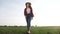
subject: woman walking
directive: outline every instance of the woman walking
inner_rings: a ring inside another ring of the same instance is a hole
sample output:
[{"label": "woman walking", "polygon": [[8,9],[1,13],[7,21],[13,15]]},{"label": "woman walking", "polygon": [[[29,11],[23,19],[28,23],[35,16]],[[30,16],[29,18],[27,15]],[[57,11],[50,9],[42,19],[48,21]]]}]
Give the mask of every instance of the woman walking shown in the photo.
[{"label": "woman walking", "polygon": [[32,20],[34,16],[33,11],[31,5],[31,3],[30,2],[26,2],[25,6],[26,4],[26,8],[24,10],[24,15],[26,19],[27,25],[27,32],[30,33],[30,32],[31,20]]}]

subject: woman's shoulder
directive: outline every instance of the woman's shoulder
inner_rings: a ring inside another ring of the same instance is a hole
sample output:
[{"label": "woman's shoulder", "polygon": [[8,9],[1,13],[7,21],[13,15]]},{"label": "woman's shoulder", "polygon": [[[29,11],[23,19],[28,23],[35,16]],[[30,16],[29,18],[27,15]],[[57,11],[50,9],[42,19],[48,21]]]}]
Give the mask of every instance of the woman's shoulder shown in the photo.
[{"label": "woman's shoulder", "polygon": [[26,10],[26,8],[23,9]]}]

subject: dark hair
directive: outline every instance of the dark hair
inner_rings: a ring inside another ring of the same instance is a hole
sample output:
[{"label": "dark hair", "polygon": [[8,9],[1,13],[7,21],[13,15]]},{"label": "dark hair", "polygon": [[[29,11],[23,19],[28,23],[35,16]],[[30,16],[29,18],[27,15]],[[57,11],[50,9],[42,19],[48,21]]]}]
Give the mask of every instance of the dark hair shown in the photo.
[{"label": "dark hair", "polygon": [[32,9],[31,4],[30,2],[26,2],[25,6],[26,4],[26,8],[28,3],[30,6],[28,7]]}]

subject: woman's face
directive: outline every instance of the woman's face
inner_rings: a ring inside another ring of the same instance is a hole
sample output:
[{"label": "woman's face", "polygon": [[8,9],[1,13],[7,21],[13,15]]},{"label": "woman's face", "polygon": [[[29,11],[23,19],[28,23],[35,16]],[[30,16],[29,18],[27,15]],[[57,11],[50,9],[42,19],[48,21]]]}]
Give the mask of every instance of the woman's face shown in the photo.
[{"label": "woman's face", "polygon": [[28,9],[30,5],[29,4],[25,5],[27,6]]}]

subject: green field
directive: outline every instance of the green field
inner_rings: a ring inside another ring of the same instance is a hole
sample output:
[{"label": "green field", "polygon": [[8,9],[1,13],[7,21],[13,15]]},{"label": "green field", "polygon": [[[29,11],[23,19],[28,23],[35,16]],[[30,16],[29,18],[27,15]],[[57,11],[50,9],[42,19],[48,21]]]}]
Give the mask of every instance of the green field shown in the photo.
[{"label": "green field", "polygon": [[[60,34],[60,26],[46,26],[44,27],[31,27],[31,34]],[[26,27],[24,26],[0,26],[0,34],[25,34],[26,31]]]}]

